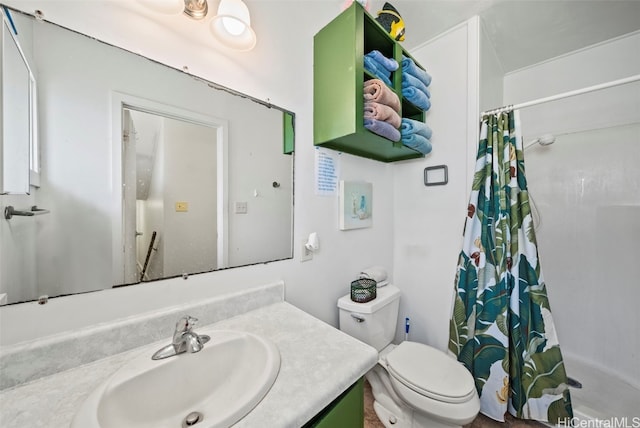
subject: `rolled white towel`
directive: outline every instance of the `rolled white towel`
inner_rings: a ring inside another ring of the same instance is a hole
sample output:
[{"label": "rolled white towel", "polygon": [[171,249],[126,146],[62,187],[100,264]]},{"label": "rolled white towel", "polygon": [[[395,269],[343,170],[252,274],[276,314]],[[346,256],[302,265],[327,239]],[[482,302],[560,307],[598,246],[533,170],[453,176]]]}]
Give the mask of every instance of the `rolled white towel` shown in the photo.
[{"label": "rolled white towel", "polygon": [[359,278],[362,278],[375,280],[378,287],[381,287],[388,284],[388,277],[387,272],[385,268],[380,266],[373,266],[362,270],[359,275]]}]

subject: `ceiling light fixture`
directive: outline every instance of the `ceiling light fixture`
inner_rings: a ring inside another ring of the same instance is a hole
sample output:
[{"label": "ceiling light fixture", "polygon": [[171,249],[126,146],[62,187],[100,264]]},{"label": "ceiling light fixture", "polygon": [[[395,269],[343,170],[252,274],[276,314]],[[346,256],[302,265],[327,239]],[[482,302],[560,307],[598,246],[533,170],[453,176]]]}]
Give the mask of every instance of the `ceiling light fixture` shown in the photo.
[{"label": "ceiling light fixture", "polygon": [[[210,30],[214,37],[226,46],[239,51],[248,51],[254,48],[256,41],[256,35],[251,26],[250,13],[245,3],[241,0],[220,0],[216,16],[213,17],[210,23]],[[192,19],[201,20],[205,18],[208,12],[208,5],[207,0],[138,0],[138,2],[159,13],[172,14],[183,13]]]},{"label": "ceiling light fixture", "polygon": [[206,0],[184,0],[184,14],[196,20],[200,20],[204,18],[207,14],[208,10],[208,4]]},{"label": "ceiling light fixture", "polygon": [[210,24],[210,29],[215,38],[222,42],[229,47],[241,51],[247,51],[253,49],[256,43],[256,36],[254,31],[251,27],[250,14],[246,4],[241,0],[221,0],[218,9],[218,13],[213,18]]}]

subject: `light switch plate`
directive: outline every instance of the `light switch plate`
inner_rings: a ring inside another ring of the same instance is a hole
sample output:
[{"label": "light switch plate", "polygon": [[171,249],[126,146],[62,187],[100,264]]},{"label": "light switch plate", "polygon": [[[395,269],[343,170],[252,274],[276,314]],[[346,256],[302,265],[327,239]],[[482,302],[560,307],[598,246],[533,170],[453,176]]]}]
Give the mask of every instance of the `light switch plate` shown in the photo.
[{"label": "light switch plate", "polygon": [[175,205],[175,211],[178,212],[188,212],[188,202],[176,202]]},{"label": "light switch plate", "polygon": [[248,210],[247,203],[248,202],[235,202],[235,207],[234,212],[237,214],[246,214]]}]

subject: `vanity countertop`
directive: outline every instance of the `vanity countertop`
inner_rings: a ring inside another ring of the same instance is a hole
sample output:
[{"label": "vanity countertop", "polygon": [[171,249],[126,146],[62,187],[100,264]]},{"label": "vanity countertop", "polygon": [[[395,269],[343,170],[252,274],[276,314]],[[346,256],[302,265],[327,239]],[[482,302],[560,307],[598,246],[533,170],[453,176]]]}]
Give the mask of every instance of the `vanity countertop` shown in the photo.
[{"label": "vanity countertop", "polygon": [[[206,326],[202,326],[195,330],[233,330],[250,332],[270,339],[278,346],[281,356],[281,365],[278,377],[267,395],[250,413],[233,426],[238,428],[255,427],[300,427],[312,418],[376,364],[378,356],[376,350],[285,302],[279,302]],[[0,392],[0,425],[4,428],[41,427],[52,428],[68,428],[75,413],[87,396],[119,368],[139,353],[147,353],[151,356],[154,351],[167,343],[168,340],[147,345],[43,378]]]}]

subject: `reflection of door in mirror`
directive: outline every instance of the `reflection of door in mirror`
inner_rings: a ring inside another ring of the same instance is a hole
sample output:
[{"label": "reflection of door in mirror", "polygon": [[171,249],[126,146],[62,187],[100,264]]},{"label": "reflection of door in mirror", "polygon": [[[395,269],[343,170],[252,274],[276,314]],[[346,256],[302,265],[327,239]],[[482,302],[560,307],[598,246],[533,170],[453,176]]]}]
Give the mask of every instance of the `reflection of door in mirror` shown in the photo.
[{"label": "reflection of door in mirror", "polygon": [[36,110],[32,102],[35,98],[35,80],[24,55],[9,25],[8,19],[2,12],[2,31],[0,36],[1,52],[1,65],[2,123],[2,137],[0,147],[1,172],[0,177],[0,194],[28,194],[30,190],[30,155],[33,133],[32,109]]},{"label": "reflection of door in mirror", "polygon": [[222,209],[218,204],[217,176],[218,172],[218,131],[215,127],[181,119],[165,117],[158,113],[123,108],[123,171],[125,284],[176,276],[186,273],[205,272],[218,268],[218,236],[224,236],[218,230],[218,211]]}]

